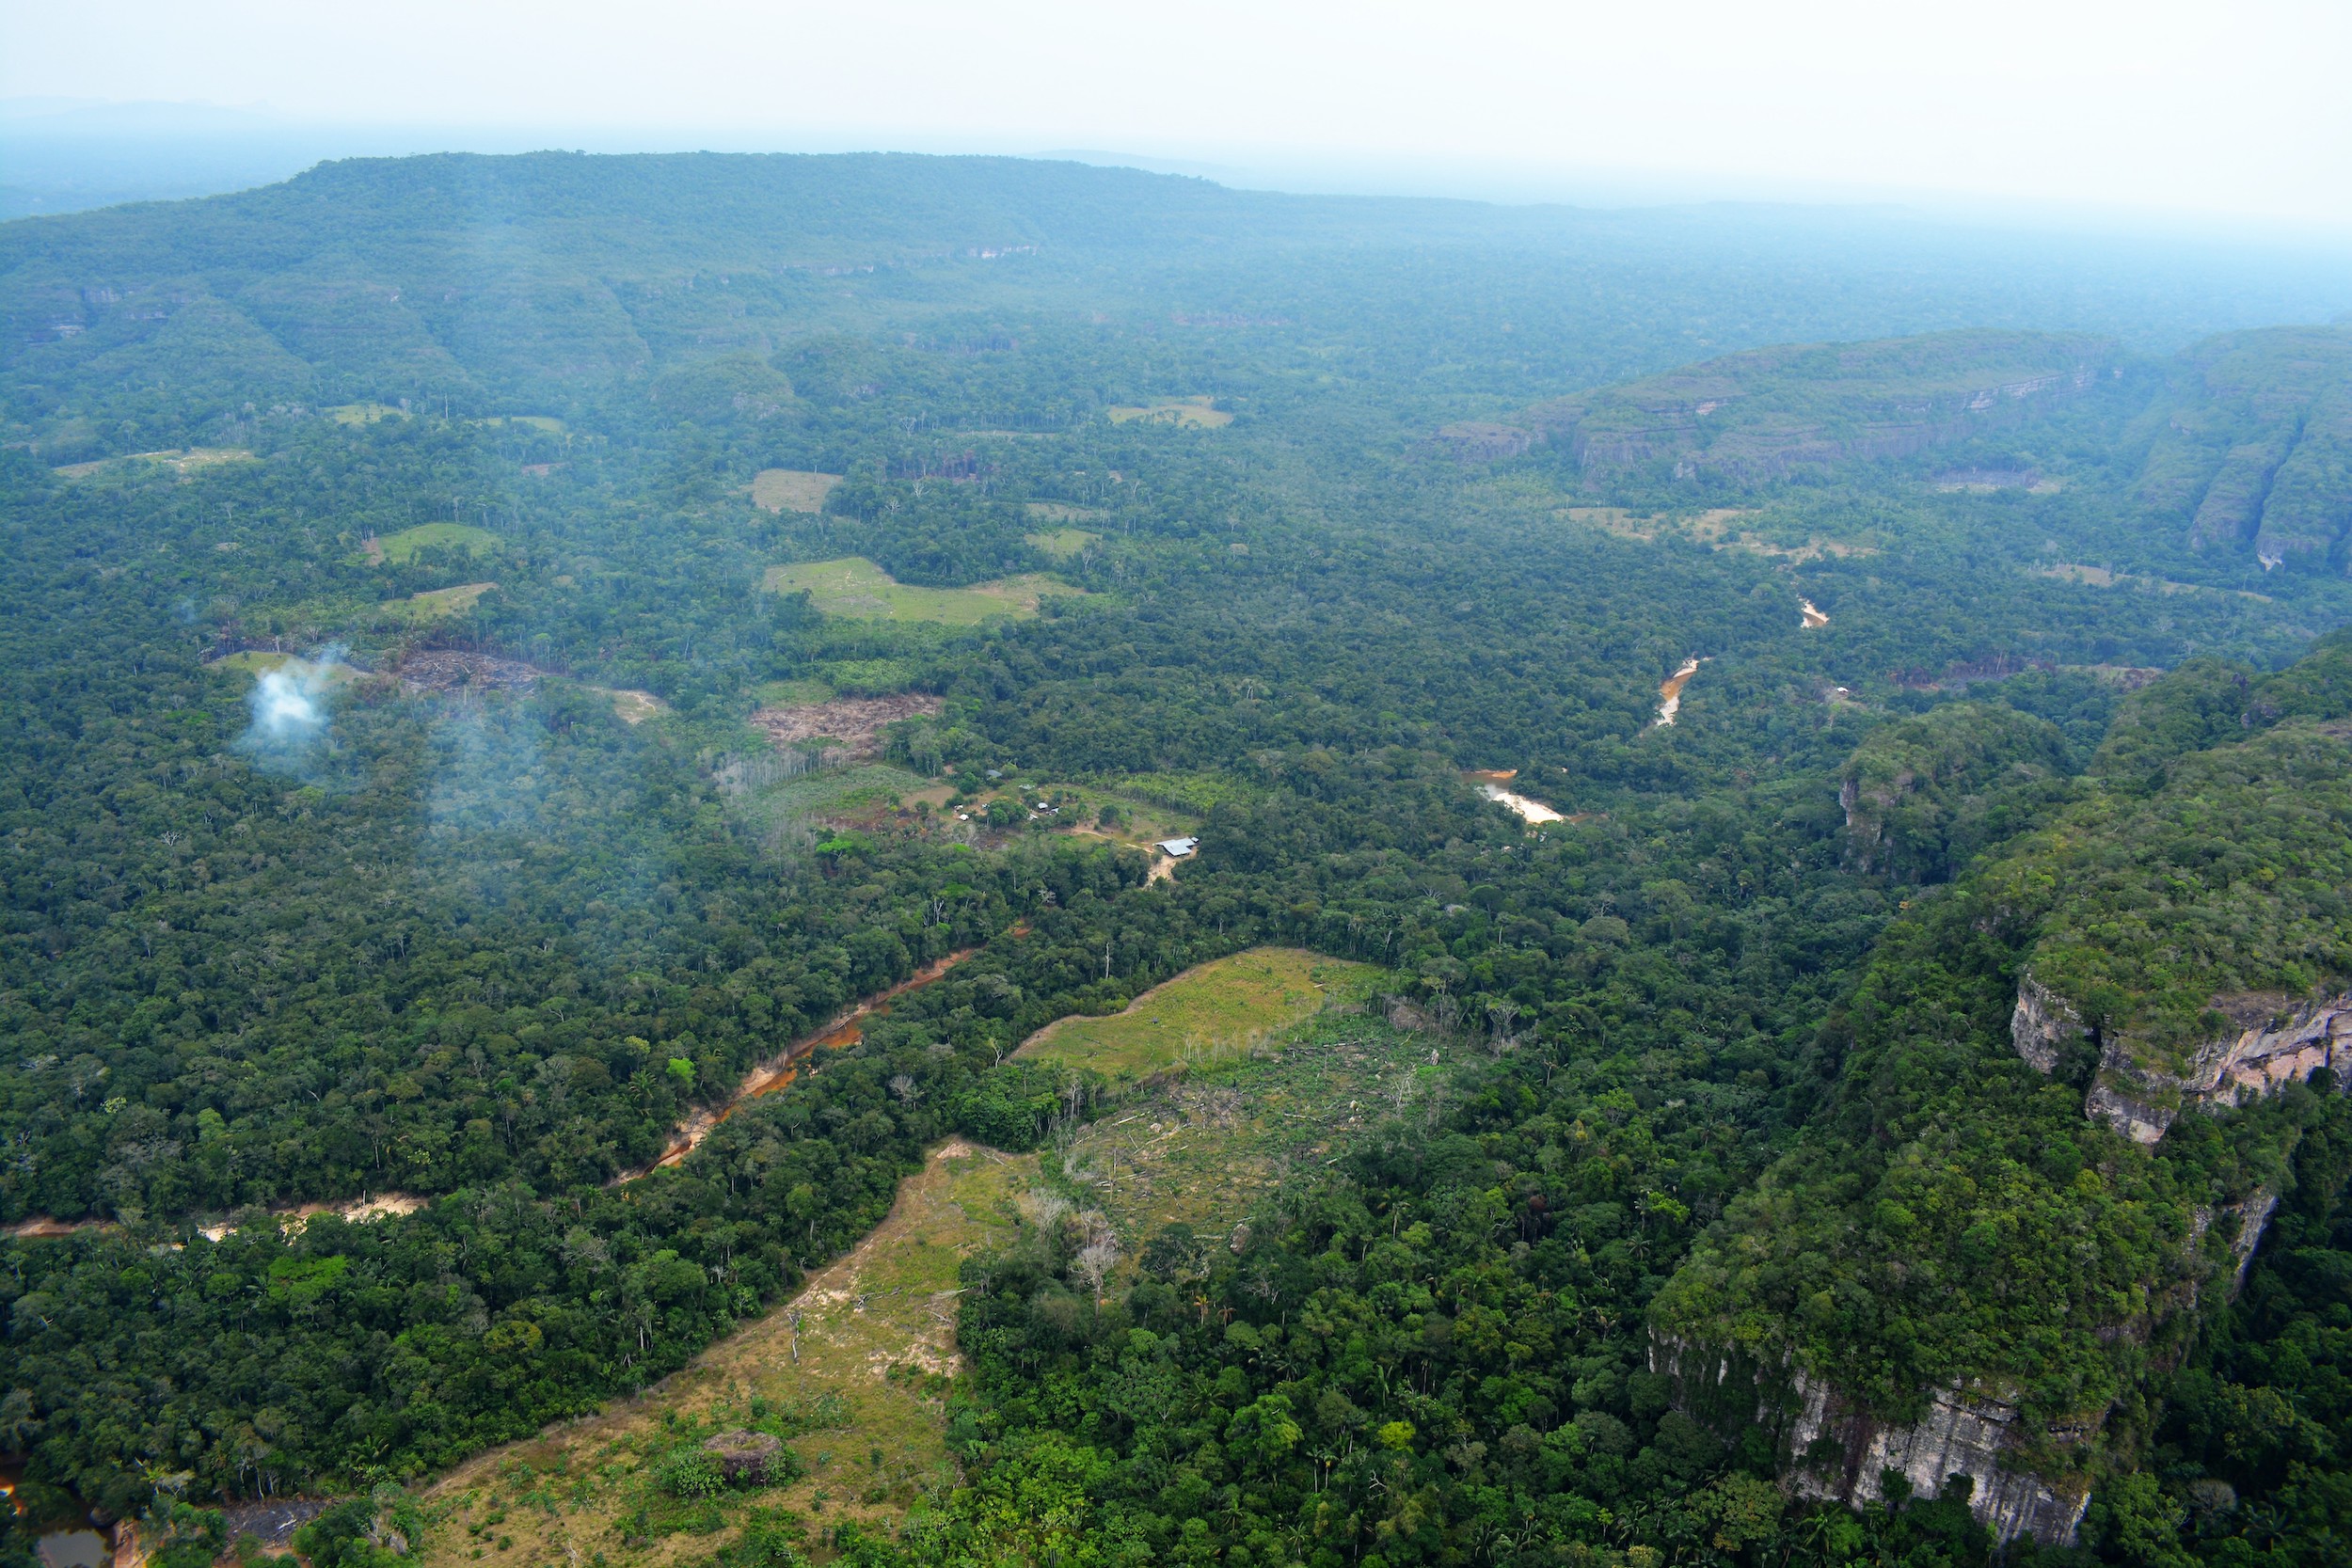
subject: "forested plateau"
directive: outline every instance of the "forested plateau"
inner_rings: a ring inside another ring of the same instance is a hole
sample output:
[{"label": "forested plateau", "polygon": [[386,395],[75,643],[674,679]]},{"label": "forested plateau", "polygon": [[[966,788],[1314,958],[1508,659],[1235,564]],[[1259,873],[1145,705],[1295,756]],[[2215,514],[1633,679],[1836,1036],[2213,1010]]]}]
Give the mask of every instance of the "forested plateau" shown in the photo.
[{"label": "forested plateau", "polygon": [[[2069,1564],[2318,1568],[2352,1555],[2352,316],[2341,258],[2145,247],[1768,208],[1622,213],[1300,197],[1034,160],[542,156],[350,161],[257,192],[0,224],[0,1448],[14,1501],[0,1556],[88,1519],[175,1568],[290,1547],[319,1568],[505,1558],[516,1568],[952,1564]],[[1025,1187],[923,1263],[942,1339],[875,1363],[948,1468],[902,1470],[838,1402],[777,1396],[840,1268],[908,1243],[887,1219],[944,1160],[1014,1158]],[[545,1470],[548,1432],[601,1410],[643,1429],[587,1470]],[[790,1345],[745,1391],[679,1402],[725,1347]],[[500,1532],[510,1510],[550,1520],[568,1560]]]}]

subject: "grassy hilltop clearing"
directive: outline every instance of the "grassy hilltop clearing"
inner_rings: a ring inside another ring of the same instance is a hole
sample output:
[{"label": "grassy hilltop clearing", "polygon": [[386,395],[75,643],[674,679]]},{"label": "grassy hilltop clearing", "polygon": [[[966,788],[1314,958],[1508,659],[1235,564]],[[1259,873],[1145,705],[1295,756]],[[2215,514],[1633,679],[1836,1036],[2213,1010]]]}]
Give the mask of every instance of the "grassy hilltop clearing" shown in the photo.
[{"label": "grassy hilltop clearing", "polygon": [[993,580],[956,589],[930,589],[901,584],[864,558],[773,566],[762,578],[763,590],[777,594],[807,594],[818,613],[847,619],[928,622],[965,627],[994,617],[1026,618],[1036,615],[1041,599],[1056,594],[1079,594],[1085,592],[1037,573]]},{"label": "grassy hilltop clearing", "polygon": [[2320,1567],[2351,1554],[2352,914],[2346,897],[2352,275],[2282,253],[2186,252],[1803,209],[1595,210],[1290,196],[1039,159],[532,156],[344,161],[255,192],[0,225],[0,1464],[15,1481],[0,1568],[32,1568],[40,1537],[97,1524],[167,1568],[295,1550],[315,1568],[1228,1564],[1242,1568]]}]

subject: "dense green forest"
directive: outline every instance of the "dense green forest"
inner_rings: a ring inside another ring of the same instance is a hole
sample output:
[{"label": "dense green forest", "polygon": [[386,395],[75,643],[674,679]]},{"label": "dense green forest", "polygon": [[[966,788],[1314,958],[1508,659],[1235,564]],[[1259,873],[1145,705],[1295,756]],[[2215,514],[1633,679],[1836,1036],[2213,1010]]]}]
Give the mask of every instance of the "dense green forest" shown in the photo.
[{"label": "dense green forest", "polygon": [[[1380,965],[1384,1016],[1451,1053],[1435,1088],[1282,1182],[1230,1234],[1172,1223],[1118,1240],[1049,1218],[966,1265],[944,1420],[963,1478],[885,1528],[750,1528],[704,1553],[726,1563],[1751,1564],[1814,1562],[2320,1565],[2351,1556],[2352,1098],[2328,1009],[2352,987],[2352,479],[2342,460],[2352,357],[2351,298],[2253,258],[2080,276],[2005,243],[1774,213],[1623,214],[1284,198],[1119,171],[1007,160],[541,157],[345,163],[244,195],[0,225],[1,359],[0,1054],[0,1451],[22,1470],[6,1554],[73,1513],[141,1518],[192,1565],[223,1548],[207,1509],[267,1495],[332,1497],[304,1552],[384,1568],[437,1524],[405,1492],[477,1452],[645,1387],[781,1302],[871,1231],[942,1138],[1053,1150],[1140,1089],[1011,1053],[1057,1017],[1111,1013],[1190,966],[1271,942]],[[2226,1099],[2193,1084],[2217,1041],[2318,1017],[2316,1055]],[[854,1006],[930,975],[756,1100],[734,1092]],[[852,561],[892,594],[852,610],[771,569]],[[1917,1459],[1955,1400],[2003,1414],[1974,1458]],[[1201,842],[1170,874],[1120,822],[1177,812]],[[1533,821],[1480,791],[1475,770],[1546,809]]]}]

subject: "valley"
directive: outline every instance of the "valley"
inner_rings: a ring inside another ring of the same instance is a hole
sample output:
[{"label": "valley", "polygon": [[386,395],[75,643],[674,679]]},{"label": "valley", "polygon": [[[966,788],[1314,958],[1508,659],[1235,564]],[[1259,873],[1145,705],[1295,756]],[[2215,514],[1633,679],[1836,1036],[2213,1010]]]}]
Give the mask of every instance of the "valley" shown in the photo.
[{"label": "valley", "polygon": [[315,1568],[879,1568],[1222,1563],[1243,1568],[2321,1568],[2352,1538],[2344,1276],[2351,1251],[2351,557],[2339,425],[2352,384],[2342,280],[2249,249],[2198,257],[1889,216],[1301,197],[1045,158],[536,154],[342,160],[259,190],[0,225],[0,1456],[24,1512],[0,1520],[0,1568],[32,1568],[39,1536],[95,1529],[178,1568],[290,1549]]}]

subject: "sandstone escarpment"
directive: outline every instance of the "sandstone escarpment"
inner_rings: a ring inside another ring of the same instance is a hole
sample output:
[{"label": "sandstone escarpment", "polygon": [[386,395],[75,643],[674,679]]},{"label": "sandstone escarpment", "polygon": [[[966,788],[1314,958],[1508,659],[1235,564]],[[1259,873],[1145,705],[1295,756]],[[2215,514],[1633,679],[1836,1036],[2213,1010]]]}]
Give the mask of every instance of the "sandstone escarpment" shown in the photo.
[{"label": "sandstone escarpment", "polygon": [[2092,1037],[2100,1047],[2100,1067],[2086,1098],[2085,1113],[2142,1144],[2154,1144],[2185,1108],[2239,1106],[2329,1068],[2341,1093],[2352,1085],[2352,992],[2302,1003],[2270,992],[2215,997],[2213,1007],[2238,1027],[2190,1052],[2181,1071],[2169,1071],[2128,1034],[2101,1035],[2085,1024],[2073,1006],[2028,975],[2022,979],[2011,1019],[2011,1041],[2020,1056],[2044,1074],[2056,1069],[2062,1047],[2072,1039]]},{"label": "sandstone escarpment", "polygon": [[1992,425],[2080,394],[2112,372],[2113,344],[2079,335],[1986,332],[1948,334],[1872,343],[1780,346],[1746,352],[1532,408],[1525,417],[1550,445],[1567,448],[1583,472],[1601,477],[1670,462],[1678,478],[1706,471],[1744,483],[1772,480],[1802,468],[1907,456],[1972,436]]},{"label": "sandstone escarpment", "polygon": [[[2043,1544],[2071,1544],[2088,1497],[2087,1486],[2055,1483],[2016,1463],[2021,1416],[2016,1404],[1996,1396],[1956,1387],[1935,1390],[1922,1418],[1908,1424],[1885,1422],[1821,1379],[1785,1363],[1774,1365],[1664,1338],[1652,1338],[1650,1369],[1673,1378],[1677,1406],[1701,1418],[1752,1417],[1777,1438],[1785,1483],[1800,1497],[1860,1506],[1882,1498],[1882,1471],[1903,1475],[1916,1497],[1939,1497],[1957,1478],[1967,1477],[1971,1513],[2004,1544],[2026,1535]],[[2086,1441],[2098,1424],[2095,1418],[2079,1430],[2055,1434],[2062,1443]]]},{"label": "sandstone escarpment", "polygon": [[[1885,1424],[1826,1385],[1799,1372],[1791,1382],[1798,1407],[1787,1436],[1792,1488],[1801,1496],[1859,1506],[1881,1499],[1883,1471],[1900,1472],[1917,1497],[1938,1497],[1958,1476],[1970,1479],[1970,1512],[2003,1544],[2026,1535],[2043,1544],[2071,1544],[2088,1500],[2088,1487],[2077,1482],[2061,1486],[2005,1462],[2018,1440],[2020,1413],[2014,1402],[1948,1387],[1933,1392],[1927,1414],[1909,1425]],[[2088,1431],[2058,1435],[2086,1439]]]},{"label": "sandstone escarpment", "polygon": [[2010,1024],[2012,1042],[2019,1055],[2044,1075],[2056,1071],[2063,1045],[2089,1033],[2072,1006],[2028,975],[2022,978]]},{"label": "sandstone escarpment", "polygon": [[[2111,1407],[2084,1407],[2058,1419],[2029,1416],[2005,1375],[1966,1376],[1928,1391],[1926,1409],[1912,1421],[1890,1421],[1783,1349],[1760,1354],[1661,1333],[1650,1338],[1649,1370],[1671,1378],[1677,1408],[1724,1434],[1751,1420],[1773,1435],[1784,1483],[1796,1496],[1858,1507],[1883,1499],[1886,1471],[1902,1475],[1913,1496],[1936,1498],[1965,1478],[1970,1512],[2002,1544],[2026,1536],[2044,1545],[2072,1544],[2091,1486],[2091,1467],[2073,1463],[2069,1456],[2089,1454],[2108,1422]],[[2186,1340],[2178,1330],[2210,1292],[2219,1304],[2235,1299],[2278,1202],[2275,1193],[2259,1188],[2234,1203],[2197,1211],[2183,1246],[2186,1268],[2134,1314],[2106,1324],[2099,1337],[2148,1348],[2158,1365],[2169,1366]]]}]

